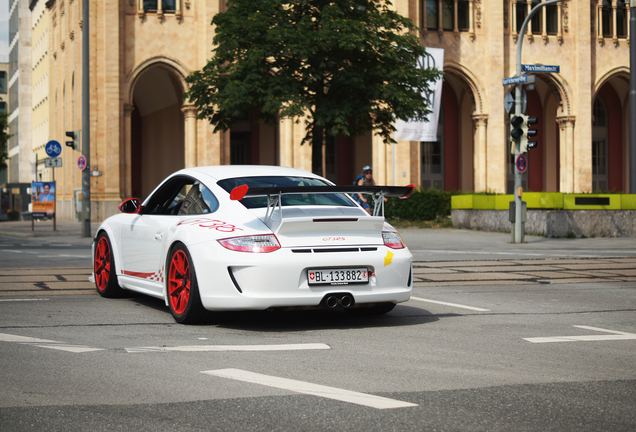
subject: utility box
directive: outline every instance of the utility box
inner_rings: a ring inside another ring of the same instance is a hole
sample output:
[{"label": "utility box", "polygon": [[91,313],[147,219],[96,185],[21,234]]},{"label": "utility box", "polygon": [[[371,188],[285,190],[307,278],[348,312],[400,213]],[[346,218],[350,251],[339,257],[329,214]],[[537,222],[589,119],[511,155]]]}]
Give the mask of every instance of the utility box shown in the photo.
[{"label": "utility box", "polygon": [[[516,217],[516,212],[515,201],[510,201],[509,206],[509,221],[514,224]],[[527,222],[527,203],[522,201],[522,221],[523,223]]]}]

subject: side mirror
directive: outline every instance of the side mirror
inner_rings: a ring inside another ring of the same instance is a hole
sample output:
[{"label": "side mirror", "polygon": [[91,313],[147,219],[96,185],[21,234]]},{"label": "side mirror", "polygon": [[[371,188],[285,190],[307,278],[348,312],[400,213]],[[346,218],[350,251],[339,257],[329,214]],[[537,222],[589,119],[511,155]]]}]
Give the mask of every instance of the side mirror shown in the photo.
[{"label": "side mirror", "polygon": [[119,210],[124,213],[131,214],[135,214],[140,213],[141,209],[141,200],[137,198],[132,198],[122,202],[119,207]]}]

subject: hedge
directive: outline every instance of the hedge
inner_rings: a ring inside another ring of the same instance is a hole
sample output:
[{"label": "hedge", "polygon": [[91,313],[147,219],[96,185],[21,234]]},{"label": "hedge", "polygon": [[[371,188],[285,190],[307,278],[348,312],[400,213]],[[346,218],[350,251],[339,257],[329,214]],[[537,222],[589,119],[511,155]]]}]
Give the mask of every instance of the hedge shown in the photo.
[{"label": "hedge", "polygon": [[425,220],[428,221],[448,217],[451,213],[451,196],[456,192],[444,191],[436,189],[430,189],[424,190],[420,189],[416,189],[408,199],[402,199],[394,197],[390,197],[385,205],[385,217],[388,219],[397,219],[415,221]]}]

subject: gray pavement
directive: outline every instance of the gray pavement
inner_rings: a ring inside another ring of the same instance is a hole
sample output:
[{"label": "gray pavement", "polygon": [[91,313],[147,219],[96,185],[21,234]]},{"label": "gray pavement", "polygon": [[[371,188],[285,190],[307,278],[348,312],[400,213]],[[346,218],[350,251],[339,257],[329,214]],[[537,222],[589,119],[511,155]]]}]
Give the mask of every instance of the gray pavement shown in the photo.
[{"label": "gray pavement", "polygon": [[35,221],[32,225],[32,221],[4,221],[0,223],[0,237],[4,236],[19,239],[29,239],[37,241],[39,243],[57,243],[62,242],[71,244],[80,247],[90,247],[93,237],[102,222],[92,222],[91,227],[92,237],[82,237],[83,228],[81,223],[76,221],[57,221],[54,228],[53,221]]},{"label": "gray pavement", "polygon": [[[495,260],[510,259],[573,258],[601,258],[632,257],[636,256],[636,239],[625,237],[581,238],[577,239],[555,238],[548,238],[536,236],[526,236],[523,244],[512,244],[510,233],[490,232],[448,228],[444,229],[425,229],[409,228],[399,230],[405,242],[413,254],[415,261]],[[53,231],[53,221],[32,222],[28,221],[16,221],[14,222],[0,222],[0,236],[37,239],[44,242],[49,238],[51,242],[63,240],[78,245],[91,243],[92,238],[82,237],[82,223],[75,221],[58,221]],[[93,236],[100,225],[100,222],[91,222],[91,229]]]}]

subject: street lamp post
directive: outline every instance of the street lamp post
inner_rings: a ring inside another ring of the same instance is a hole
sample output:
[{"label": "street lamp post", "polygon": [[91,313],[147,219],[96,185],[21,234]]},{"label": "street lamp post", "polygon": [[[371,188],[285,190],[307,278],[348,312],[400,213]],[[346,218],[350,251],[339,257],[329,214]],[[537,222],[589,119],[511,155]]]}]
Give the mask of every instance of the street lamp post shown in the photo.
[{"label": "street lamp post", "polygon": [[[515,214],[514,231],[514,243],[521,243],[523,233],[522,226],[522,200],[521,198],[522,184],[521,172],[515,166],[514,173]],[[517,43],[516,76],[520,76],[522,71],[522,46],[527,27],[533,15],[542,7],[559,2],[564,0],[548,0],[538,4],[533,8],[525,19],[519,31],[519,37]],[[521,96],[523,89],[523,84],[518,83],[516,87],[515,109],[514,112],[517,116],[522,114],[522,100]],[[520,140],[516,140],[514,156],[516,161],[520,153]],[[636,0],[630,0],[633,2]]]}]

